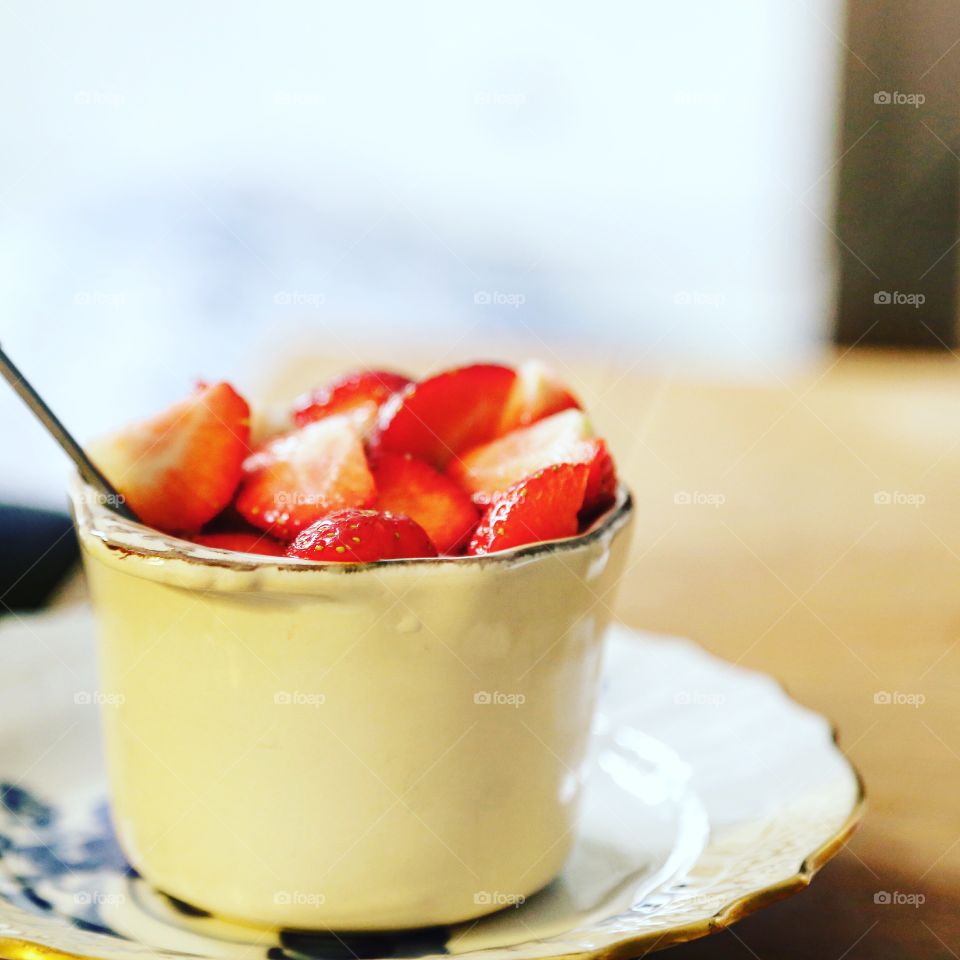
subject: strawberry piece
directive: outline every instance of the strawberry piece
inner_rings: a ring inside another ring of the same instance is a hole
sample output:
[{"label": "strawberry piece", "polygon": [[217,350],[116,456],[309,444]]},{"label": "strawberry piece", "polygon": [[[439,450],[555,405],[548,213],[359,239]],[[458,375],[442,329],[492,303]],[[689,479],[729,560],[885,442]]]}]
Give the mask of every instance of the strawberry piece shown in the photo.
[{"label": "strawberry piece", "polygon": [[361,440],[348,415],[327,417],[268,442],[243,463],[244,476],[236,500],[236,508],[246,521],[284,540],[290,540],[306,527],[328,514],[346,507],[365,507],[373,502],[375,495],[374,481],[366,460]]},{"label": "strawberry piece", "polygon": [[224,532],[195,535],[192,539],[195,544],[226,550],[278,557],[285,556],[284,545],[261,533],[243,532]]},{"label": "strawberry piece", "polygon": [[287,548],[287,556],[312,560],[351,563],[362,563],[382,560],[437,556],[437,551],[425,531],[409,517],[395,516],[390,513],[364,510],[343,510],[329,515],[303,530]]},{"label": "strawberry piece", "polygon": [[355,371],[302,396],[295,404],[292,414],[295,423],[300,426],[333,414],[364,411],[372,420],[378,408],[395,393],[407,387],[412,381],[403,375],[387,371]]},{"label": "strawberry piece", "polygon": [[618,480],[614,461],[604,440],[599,438],[587,442],[586,447],[592,450],[593,454],[588,463],[588,477],[584,499],[580,512],[581,519],[588,520],[597,516],[609,508],[616,500]]},{"label": "strawberry piece", "polygon": [[526,426],[566,409],[583,407],[578,400],[545,364],[535,360],[522,363],[517,371],[517,377],[506,402],[497,435],[504,434],[520,427]]},{"label": "strawberry piece", "polygon": [[381,453],[372,468],[377,488],[376,508],[392,513],[409,516],[425,530],[440,553],[453,553],[465,545],[478,521],[479,513],[469,497],[455,482],[426,463],[407,454]]},{"label": "strawberry piece", "polygon": [[485,513],[468,547],[468,554],[475,555],[491,553],[527,544],[573,536],[578,532],[578,512],[583,501],[589,470],[585,463],[571,464],[564,463],[551,466],[519,482],[497,497]]},{"label": "strawberry piece", "polygon": [[172,533],[198,530],[229,504],[241,475],[241,465],[248,452],[250,411],[246,402],[227,382],[209,385],[201,384],[191,396],[155,417],[134,425],[90,445],[90,455],[99,468],[126,499],[128,505],[145,524]]},{"label": "strawberry piece", "polygon": [[595,451],[584,443],[592,437],[592,427],[583,411],[570,409],[541,420],[533,425],[515,430],[491,442],[471,450],[452,462],[447,472],[481,504],[489,504],[494,494],[503,491],[524,478],[553,464],[590,461]]},{"label": "strawberry piece", "polygon": [[479,364],[450,370],[411,385],[388,401],[380,411],[379,432],[372,443],[385,452],[410,453],[441,470],[457,454],[470,447],[486,442],[496,435],[503,412],[504,405],[516,378],[514,370],[498,365]]}]

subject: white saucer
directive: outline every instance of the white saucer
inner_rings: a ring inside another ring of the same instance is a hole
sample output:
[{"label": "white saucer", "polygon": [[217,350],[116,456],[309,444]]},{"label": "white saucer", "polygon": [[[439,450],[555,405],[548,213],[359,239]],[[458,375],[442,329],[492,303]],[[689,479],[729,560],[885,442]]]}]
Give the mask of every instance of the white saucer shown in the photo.
[{"label": "white saucer", "polygon": [[562,875],[543,893],[471,924],[396,934],[266,933],[217,920],[152,889],[127,867],[111,833],[97,726],[97,688],[90,611],[82,607],[58,613],[3,621],[0,638],[0,955],[15,960],[67,955],[112,960],[190,955],[205,958],[433,957],[445,954],[490,958],[626,957],[704,935],[803,887],[850,835],[862,810],[860,779],[836,747],[828,721],[793,702],[773,680],[724,663],[687,641],[650,636],[618,627],[611,630],[605,683],[577,842]]}]

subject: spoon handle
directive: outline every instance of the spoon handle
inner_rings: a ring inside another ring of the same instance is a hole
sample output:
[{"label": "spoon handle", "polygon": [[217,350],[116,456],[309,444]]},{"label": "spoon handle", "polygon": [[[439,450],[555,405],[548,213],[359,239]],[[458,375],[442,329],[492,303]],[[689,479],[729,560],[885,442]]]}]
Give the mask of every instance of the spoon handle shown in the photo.
[{"label": "spoon handle", "polygon": [[6,354],[0,346],[0,372],[18,395],[75,463],[83,480],[99,492],[112,509],[127,519],[137,521],[136,515],[127,507],[124,499],[102,473]]}]

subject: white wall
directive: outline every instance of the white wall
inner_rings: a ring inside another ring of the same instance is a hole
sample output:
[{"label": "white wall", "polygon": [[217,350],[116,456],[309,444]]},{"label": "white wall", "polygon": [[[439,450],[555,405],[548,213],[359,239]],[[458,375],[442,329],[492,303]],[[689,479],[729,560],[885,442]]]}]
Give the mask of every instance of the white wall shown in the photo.
[{"label": "white wall", "polygon": [[[828,223],[841,26],[840,0],[682,0],[672,3],[274,3],[242,6],[211,0],[154,4],[8,1],[0,7],[0,80],[6,93],[0,141],[0,338],[82,436],[167,402],[195,375],[251,377],[251,366],[300,337],[337,345],[379,338],[488,337],[494,355],[497,335],[514,332],[573,343],[626,361],[679,359],[725,367],[765,367],[814,351],[829,312],[831,285]],[[21,456],[0,448],[0,491],[29,488],[36,500],[57,496],[57,456],[5,393],[0,393],[0,417],[18,439]],[[486,293],[512,295],[512,302],[483,303]]]}]

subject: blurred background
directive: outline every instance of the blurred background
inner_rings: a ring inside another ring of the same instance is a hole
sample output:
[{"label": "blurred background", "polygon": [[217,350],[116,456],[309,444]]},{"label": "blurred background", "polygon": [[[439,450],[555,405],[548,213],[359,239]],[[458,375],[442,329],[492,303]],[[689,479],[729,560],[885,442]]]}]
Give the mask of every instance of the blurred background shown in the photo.
[{"label": "blurred background", "polygon": [[[271,363],[306,350],[369,361],[443,343],[452,359],[559,351],[628,366],[674,362],[763,375],[771,365],[804,363],[830,338],[836,261],[832,222],[843,58],[843,5],[839,0],[647,3],[486,4],[470,9],[433,0],[399,5],[284,2],[244,9],[223,2],[173,3],[154,10],[110,0],[34,4],[12,0],[0,8],[0,73],[8,96],[0,162],[0,332],[5,347],[80,436],[88,437],[171,402],[197,377],[228,377],[253,390]],[[2,392],[0,416],[17,439],[0,449],[0,494],[60,505],[64,470],[60,456],[7,392]]]},{"label": "blurred background", "polygon": [[[871,811],[862,830],[811,891],[676,954],[691,957],[955,957],[960,937],[960,591],[960,393],[956,336],[960,193],[960,19],[949,0],[698,0],[515,4],[277,2],[241,7],[216,0],[146,6],[106,0],[0,3],[0,79],[6,92],[0,146],[0,342],[82,440],[169,405],[201,378],[229,378],[245,393],[281,401],[351,366],[396,367],[416,374],[470,360],[541,356],[584,397],[638,502],[632,557],[615,612],[629,626],[690,637],[724,658],[781,678],[800,701],[832,718],[866,782]],[[70,467],[8,389],[1,392],[0,523],[0,610],[38,605],[76,560],[62,493]],[[891,891],[925,898],[923,908],[890,906]],[[896,707],[901,693],[923,708]]]}]

